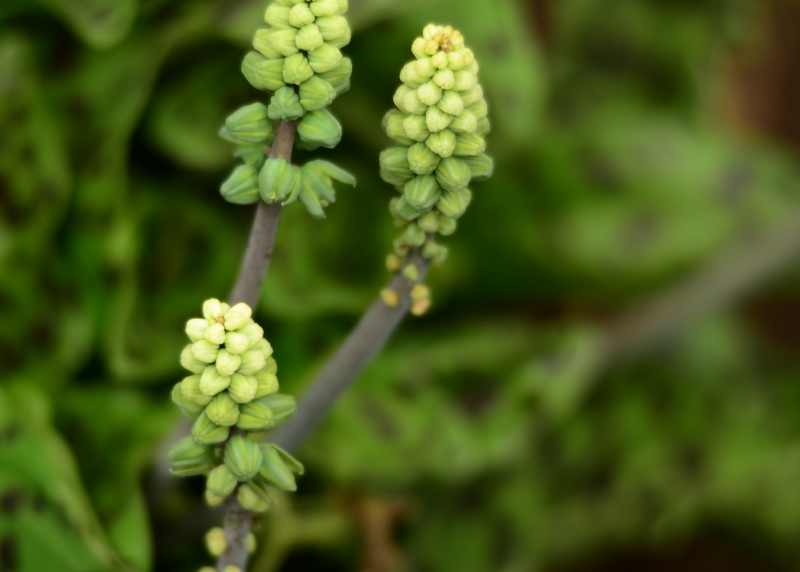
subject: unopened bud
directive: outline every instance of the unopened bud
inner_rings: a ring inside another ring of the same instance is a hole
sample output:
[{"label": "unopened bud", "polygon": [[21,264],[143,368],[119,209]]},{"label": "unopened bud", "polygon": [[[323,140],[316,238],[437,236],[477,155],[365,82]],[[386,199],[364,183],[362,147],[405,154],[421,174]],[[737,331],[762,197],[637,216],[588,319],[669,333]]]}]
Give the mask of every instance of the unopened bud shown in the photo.
[{"label": "unopened bud", "polygon": [[314,111],[322,109],[326,107],[332,103],[336,95],[336,91],[330,83],[320,77],[316,76],[303,83],[300,87],[300,91],[299,95],[301,104],[306,111]]},{"label": "unopened bud", "polygon": [[237,485],[237,479],[233,472],[224,464],[216,467],[209,473],[206,482],[206,491],[215,496],[224,498],[228,496],[233,492]]},{"label": "unopened bud", "polygon": [[272,412],[270,408],[260,400],[258,400],[243,405],[240,410],[240,414],[237,427],[247,431],[256,431],[274,427],[276,423]]},{"label": "unopened bud", "polygon": [[202,411],[203,407],[188,399],[183,393],[181,383],[178,383],[173,386],[171,393],[171,398],[173,402],[185,415],[190,416],[196,415]]},{"label": "unopened bud", "polygon": [[308,113],[298,125],[298,135],[303,143],[311,148],[322,147],[332,149],[340,142],[342,135],[342,129],[341,125],[334,115],[326,109],[321,110]]},{"label": "unopened bud", "polygon": [[185,328],[185,332],[192,342],[203,339],[205,332],[209,325],[208,320],[200,318],[195,318],[187,321]]},{"label": "unopened bud", "polygon": [[426,176],[418,176],[411,180],[404,186],[403,195],[403,199],[413,208],[419,211],[424,211],[434,206],[440,198],[440,190],[435,178],[432,176],[428,175]]},{"label": "unopened bud", "polygon": [[380,157],[380,173],[383,180],[389,184],[398,187],[403,185],[414,176],[410,169],[408,159],[408,153],[406,147],[391,147],[381,152]]},{"label": "unopened bud", "polygon": [[406,228],[402,236],[404,241],[411,246],[416,247],[422,246],[427,238],[425,233],[417,224],[409,224]]},{"label": "unopened bud", "polygon": [[311,12],[317,17],[333,16],[340,13],[340,5],[339,0],[314,0],[310,5]]},{"label": "unopened bud", "polygon": [[421,142],[426,140],[430,134],[426,120],[426,117],[421,115],[407,115],[403,121],[403,128],[407,137],[415,141]]},{"label": "unopened bud", "polygon": [[205,368],[200,377],[199,388],[201,392],[207,396],[213,397],[226,389],[230,384],[231,378],[220,374],[216,366],[212,365]]},{"label": "unopened bud", "polygon": [[266,362],[266,357],[263,352],[257,349],[252,349],[241,355],[241,364],[238,371],[243,375],[255,375],[263,368]]},{"label": "unopened bud", "polygon": [[270,445],[265,445],[262,447],[263,455],[263,461],[259,472],[260,476],[276,487],[287,492],[295,492],[297,488],[295,476],[291,469],[286,463],[277,449]]},{"label": "unopened bud", "polygon": [[255,49],[266,57],[270,59],[281,56],[285,57],[297,54],[298,50],[295,43],[297,31],[291,28],[282,29],[272,28],[270,29],[261,29],[257,30],[254,36],[253,45]]},{"label": "unopened bud", "polygon": [[304,53],[297,53],[287,57],[284,61],[283,79],[287,84],[300,85],[312,77],[314,73]]},{"label": "unopened bud", "polygon": [[227,393],[220,393],[212,399],[205,409],[205,414],[214,424],[225,427],[231,427],[237,423],[239,416],[239,407],[231,398]]},{"label": "unopened bud", "polygon": [[448,128],[454,118],[436,107],[429,107],[425,116],[425,122],[429,132],[436,133]]},{"label": "unopened bud", "polygon": [[217,558],[225,552],[227,548],[227,543],[223,529],[219,527],[214,527],[207,532],[205,536],[205,543],[210,555]]},{"label": "unopened bud", "polygon": [[351,30],[346,18],[340,15],[329,16],[318,18],[316,22],[320,30],[325,41],[338,48],[342,48],[350,42],[351,36]]},{"label": "unopened bud", "polygon": [[206,340],[200,340],[192,344],[192,355],[198,360],[204,363],[210,364],[215,362],[218,352],[218,346]]},{"label": "unopened bud", "polygon": [[276,393],[279,389],[279,384],[277,376],[273,373],[262,371],[255,376],[256,386],[256,390],[253,399],[257,399]]},{"label": "unopened bud", "polygon": [[258,472],[261,467],[263,459],[263,455],[261,449],[258,444],[241,436],[236,435],[226,444],[224,457],[225,465],[240,482],[246,482],[253,478]]},{"label": "unopened bud", "polygon": [[381,298],[385,305],[391,308],[397,307],[399,303],[399,295],[395,290],[386,288],[382,290],[380,294]]},{"label": "unopened bud", "polygon": [[271,99],[268,108],[268,114],[271,119],[276,120],[294,120],[299,118],[303,115],[304,110],[300,102],[299,97],[294,89],[288,86],[284,86],[277,90]]},{"label": "unopened bud", "polygon": [[216,362],[216,368],[221,376],[232,376],[238,369],[241,364],[242,359],[239,356],[232,354],[225,350],[221,350],[218,354]]},{"label": "unopened bud", "polygon": [[210,445],[224,442],[229,437],[229,428],[218,425],[211,421],[205,413],[197,417],[192,429],[192,437],[198,444]]},{"label": "unopened bud", "polygon": [[460,189],[443,193],[437,204],[438,210],[448,217],[459,219],[465,213],[472,199],[472,192],[466,188]]},{"label": "unopened bud", "polygon": [[472,177],[479,180],[491,177],[494,171],[494,161],[489,155],[484,154],[467,158],[465,160],[471,171]]},{"label": "unopened bud", "polygon": [[407,157],[410,170],[419,175],[428,175],[433,173],[436,169],[441,161],[440,157],[433,152],[427,145],[420,143],[411,146],[408,150]]},{"label": "unopened bud", "polygon": [[285,85],[283,78],[283,59],[268,59],[261,54],[251,50],[244,58],[242,62],[241,70],[247,81],[256,89],[268,91],[276,91]]},{"label": "unopened bud", "polygon": [[207,300],[203,303],[202,310],[203,315],[207,320],[212,321],[217,320],[223,316],[226,310],[226,304],[215,298],[212,298]]},{"label": "unopened bud", "polygon": [[418,88],[417,95],[420,101],[426,105],[431,106],[436,105],[442,98],[442,89],[433,82],[427,82]]},{"label": "unopened bud", "polygon": [[315,22],[315,17],[308,5],[304,1],[296,4],[290,9],[289,20],[290,25],[298,29]]},{"label": "unopened bud", "polygon": [[436,171],[436,178],[440,186],[447,191],[453,191],[467,187],[472,179],[472,172],[468,164],[464,161],[454,158],[447,158],[440,163]]},{"label": "unopened bud", "polygon": [[258,172],[252,165],[244,164],[236,167],[229,177],[223,182],[220,188],[220,195],[227,201],[233,204],[242,205],[247,205],[256,203],[259,199],[258,190]]},{"label": "unopened bud", "polygon": [[174,475],[180,477],[196,476],[204,474],[214,467],[214,460],[211,448],[198,444],[190,437],[186,437],[180,441],[172,448],[168,454],[168,458],[170,463],[170,472]]},{"label": "unopened bud", "polygon": [[226,334],[225,345],[228,352],[235,355],[240,355],[249,349],[251,345],[250,341],[244,333],[240,332],[229,332]]},{"label": "unopened bud", "polygon": [[476,134],[465,133],[458,136],[456,142],[453,153],[459,156],[477,156],[483,154],[486,149],[486,142],[484,138]]},{"label": "unopened bud", "polygon": [[289,20],[290,7],[286,6],[282,6],[276,3],[271,3],[267,8],[264,15],[264,22],[275,28],[287,28],[291,26]]},{"label": "unopened bud", "polygon": [[237,495],[237,499],[241,507],[246,510],[253,512],[260,513],[266,512],[272,504],[271,500],[266,492],[256,488],[248,483],[240,486]]},{"label": "unopened bud", "polygon": [[228,393],[233,400],[240,404],[245,404],[250,402],[257,397],[258,383],[255,377],[238,374],[234,374],[231,379],[231,383],[228,389]]},{"label": "unopened bud", "polygon": [[413,140],[407,137],[403,124],[404,123],[405,115],[396,110],[391,110],[383,117],[383,128],[389,138],[399,143],[407,145],[413,143]]},{"label": "unopened bud", "polygon": [[184,398],[198,406],[203,407],[209,403],[212,398],[201,391],[200,384],[201,376],[196,374],[185,378],[181,382],[181,392]]},{"label": "unopened bud", "polygon": [[456,148],[456,136],[451,130],[445,130],[432,134],[426,141],[426,146],[443,159],[452,156]]},{"label": "unopened bud", "polygon": [[324,41],[318,26],[312,23],[305,26],[297,32],[296,41],[296,46],[303,51],[309,52],[323,45]]},{"label": "unopened bud", "polygon": [[[345,57],[330,71],[320,73],[319,76],[329,82],[334,88],[339,95],[349,90],[353,67],[352,62],[349,58]],[[314,53],[312,53],[309,60],[313,68]],[[315,52],[321,49],[319,48]]]},{"label": "unopened bud", "polygon": [[266,106],[258,102],[241,107],[226,119],[224,133],[228,140],[237,144],[252,144],[265,143],[270,140],[273,134],[272,123],[269,119]]},{"label": "unopened bud", "polygon": [[259,191],[262,199],[266,202],[273,203],[286,201],[289,197],[297,194],[302,184],[302,177],[299,168],[280,158],[269,158],[263,166],[259,176]]},{"label": "unopened bud", "polygon": [[185,346],[181,352],[179,361],[182,367],[193,373],[202,373],[206,366],[206,364],[195,358],[192,349],[192,344]]}]

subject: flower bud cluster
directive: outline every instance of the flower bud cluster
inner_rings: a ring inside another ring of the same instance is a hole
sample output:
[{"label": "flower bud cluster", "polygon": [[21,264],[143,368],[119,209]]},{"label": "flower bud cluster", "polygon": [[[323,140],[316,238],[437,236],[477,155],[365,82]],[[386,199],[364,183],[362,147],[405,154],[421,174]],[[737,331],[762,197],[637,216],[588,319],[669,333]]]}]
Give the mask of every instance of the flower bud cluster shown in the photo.
[{"label": "flower bud cluster", "polygon": [[465,44],[462,34],[450,26],[429,24],[413,43],[412,50],[415,59],[405,65],[400,74],[401,84],[394,96],[395,107],[384,117],[384,127],[389,137],[398,145],[385,150],[380,157],[381,177],[401,193],[390,202],[390,210],[402,231],[395,243],[395,253],[403,259],[412,250],[418,250],[431,261],[442,261],[446,256],[446,249],[435,240],[435,236],[449,236],[455,232],[458,219],[464,214],[472,199],[471,182],[491,176],[494,161],[485,153],[486,145],[485,136],[489,133],[488,106],[478,77],[479,66],[472,51]]},{"label": "flower bud cluster", "polygon": [[302,465],[282,449],[270,444],[259,444],[257,438],[265,431],[273,428],[294,413],[296,405],[293,397],[279,393],[279,385],[272,347],[264,337],[263,329],[252,319],[252,309],[242,302],[231,307],[215,298],[203,303],[203,317],[188,320],[185,330],[190,342],[181,352],[180,364],[191,373],[172,388],[172,401],[187,415],[195,418],[190,436],[179,443],[170,453],[171,469],[178,476],[206,475],[206,501],[213,506],[220,505],[229,495],[236,494],[241,506],[249,510],[262,512],[269,507],[269,492],[272,487],[291,492],[296,489],[294,475],[303,473]]}]

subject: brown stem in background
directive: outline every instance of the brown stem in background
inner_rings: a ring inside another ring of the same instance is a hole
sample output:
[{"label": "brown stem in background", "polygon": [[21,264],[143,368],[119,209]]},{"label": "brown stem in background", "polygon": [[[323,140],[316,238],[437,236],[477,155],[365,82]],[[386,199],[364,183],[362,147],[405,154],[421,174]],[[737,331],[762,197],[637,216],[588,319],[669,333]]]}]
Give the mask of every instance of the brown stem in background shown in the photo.
[{"label": "brown stem in background", "polygon": [[[253,308],[257,307],[263,282],[271,260],[276,238],[281,206],[277,204],[269,205],[263,202],[259,202],[236,283],[228,299],[231,304],[244,302]],[[240,507],[236,498],[232,497],[225,506],[224,531],[227,544],[226,550],[218,559],[217,570],[223,572],[227,566],[236,566],[242,571],[246,570],[249,555],[246,548],[246,540],[252,525],[252,514]],[[269,157],[291,161],[296,133],[296,123],[283,121],[279,125]]]},{"label": "brown stem in background", "polygon": [[[301,401],[296,413],[271,436],[270,440],[288,450],[295,450],[325,417],[338,397],[355,382],[361,372],[374,356],[380,352],[408,312],[411,305],[410,293],[414,284],[399,273],[388,286],[399,295],[399,304],[390,308],[380,298],[374,302],[339,349],[322,369]],[[421,255],[414,255],[410,261],[420,269],[420,280],[424,280],[429,264]]]}]

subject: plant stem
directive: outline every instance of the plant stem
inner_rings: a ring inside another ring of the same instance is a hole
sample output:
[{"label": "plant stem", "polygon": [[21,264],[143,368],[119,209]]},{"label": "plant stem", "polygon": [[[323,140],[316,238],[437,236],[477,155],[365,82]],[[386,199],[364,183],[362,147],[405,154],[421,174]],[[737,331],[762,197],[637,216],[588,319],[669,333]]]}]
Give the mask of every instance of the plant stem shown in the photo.
[{"label": "plant stem", "polygon": [[[229,297],[230,304],[244,302],[255,309],[258,302],[262,284],[272,258],[280,215],[282,208],[280,204],[269,204],[259,201],[251,229],[246,250],[242,260],[238,277],[234,287]],[[274,143],[270,152],[270,158],[280,158],[291,161],[295,137],[296,125],[292,122],[281,122],[278,128]]]},{"label": "plant stem", "polygon": [[[244,302],[255,309],[259,300],[262,285],[272,257],[281,209],[279,204],[269,205],[263,202],[259,202],[236,283],[229,297],[230,304]],[[217,570],[223,572],[227,566],[236,566],[242,571],[246,570],[249,555],[246,548],[246,540],[252,525],[252,514],[240,507],[236,498],[232,497],[226,505],[224,521],[224,531],[227,544],[226,550],[217,560]],[[278,127],[274,142],[269,154],[269,158],[280,158],[291,162],[296,134],[296,124],[292,122],[282,121]]]},{"label": "plant stem", "polygon": [[[323,419],[339,396],[355,382],[361,372],[373,357],[380,352],[408,312],[411,305],[410,293],[414,284],[401,274],[397,274],[388,286],[399,295],[399,303],[393,307],[388,307],[380,298],[373,303],[339,349],[322,369],[301,401],[296,413],[270,437],[270,440],[288,450],[295,450]],[[420,269],[420,280],[424,280],[428,267],[428,261],[419,255],[414,255],[410,260]]]}]

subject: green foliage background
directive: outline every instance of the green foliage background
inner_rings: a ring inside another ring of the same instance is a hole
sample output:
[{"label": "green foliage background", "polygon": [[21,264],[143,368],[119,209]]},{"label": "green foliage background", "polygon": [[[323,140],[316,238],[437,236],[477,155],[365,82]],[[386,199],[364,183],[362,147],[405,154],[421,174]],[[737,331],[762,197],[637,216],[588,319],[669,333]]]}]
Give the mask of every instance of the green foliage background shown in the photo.
[{"label": "green foliage background", "polygon": [[[377,152],[388,143],[379,129],[411,41],[426,21],[450,22],[462,28],[480,60],[495,127],[489,144],[498,164],[495,178],[476,189],[476,200],[451,243],[451,259],[433,274],[434,312],[405,326],[300,454],[310,470],[295,501],[286,500],[264,523],[254,570],[487,571],[643,569],[770,570],[799,566],[795,542],[800,532],[800,454],[796,344],[783,333],[796,326],[796,279],[786,276],[758,293],[755,300],[691,325],[667,349],[599,368],[610,318],[688,276],[747,237],[780,225],[798,212],[796,156],[775,139],[738,136],[718,110],[727,64],[758,31],[760,3],[741,0],[577,0],[530,3],[511,0],[352,0],[354,89],[335,103],[346,137],[335,158],[359,176],[359,189],[343,194],[325,222],[312,221],[300,208],[287,209],[259,317],[278,354],[283,388],[299,394],[386,279],[382,261],[392,239],[387,190],[377,176]],[[24,572],[191,570],[205,562],[200,536],[218,518],[201,507],[201,484],[172,481],[158,464],[179,420],[167,394],[178,375],[183,323],[208,296],[224,296],[235,275],[252,211],[222,203],[216,188],[232,164],[229,147],[215,135],[228,111],[255,98],[237,67],[265,0],[4,0],[0,13],[0,569]]]}]

